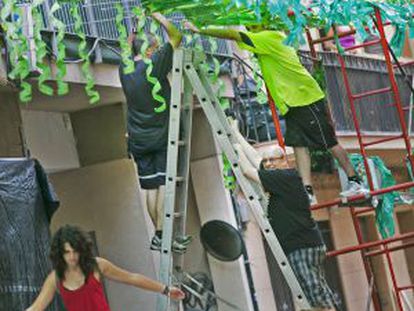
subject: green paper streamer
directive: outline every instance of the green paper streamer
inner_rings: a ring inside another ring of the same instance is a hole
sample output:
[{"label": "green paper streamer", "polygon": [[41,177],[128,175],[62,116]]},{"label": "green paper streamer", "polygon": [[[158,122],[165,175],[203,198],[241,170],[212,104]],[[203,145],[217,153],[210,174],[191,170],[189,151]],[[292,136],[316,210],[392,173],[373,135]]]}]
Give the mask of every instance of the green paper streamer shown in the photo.
[{"label": "green paper streamer", "polygon": [[153,66],[151,59],[147,58],[145,54],[148,47],[148,41],[146,36],[144,32],[145,20],[145,16],[143,10],[139,7],[133,7],[132,11],[138,20],[137,28],[138,30],[138,35],[144,42],[141,48],[141,56],[144,62],[147,66],[146,73],[147,80],[152,86],[151,95],[152,93],[153,99],[157,102],[162,104],[154,109],[155,112],[160,113],[164,112],[167,108],[167,104],[164,98],[158,93],[161,89],[161,86],[157,78],[156,78],[151,75]]},{"label": "green paper streamer", "polygon": [[126,28],[123,22],[124,15],[124,11],[123,6],[119,3],[117,3],[116,6],[117,13],[116,18],[116,24],[119,34],[119,39],[121,50],[121,54],[123,65],[124,63],[123,70],[123,74],[129,74],[135,72],[135,66],[134,62],[131,58],[131,48],[127,41],[128,37]]},{"label": "green paper streamer", "polygon": [[52,27],[58,31],[55,38],[57,47],[56,64],[57,71],[56,76],[57,90],[57,94],[61,96],[67,94],[69,91],[69,87],[68,83],[64,82],[63,79],[66,75],[66,70],[65,59],[66,55],[64,42],[63,42],[65,34],[65,30],[66,28],[65,24],[55,17],[54,15],[60,8],[59,2],[55,2],[52,6],[49,13],[48,17]]},{"label": "green paper streamer", "polygon": [[74,28],[77,35],[81,40],[79,44],[78,49],[79,55],[83,62],[81,67],[83,75],[86,79],[86,83],[85,90],[89,98],[90,104],[96,104],[100,99],[99,93],[97,91],[93,90],[94,86],[94,80],[90,72],[90,62],[88,53],[86,48],[87,48],[86,36],[82,29],[82,21],[81,17],[77,3],[71,2],[70,12],[74,18],[75,23],[74,24]]},{"label": "green paper streamer", "polygon": [[32,13],[34,21],[34,36],[36,47],[36,57],[37,61],[36,65],[39,69],[41,73],[38,79],[38,87],[40,92],[49,96],[53,95],[53,88],[52,88],[44,83],[50,78],[51,71],[50,68],[47,64],[44,64],[44,60],[47,55],[47,50],[45,42],[42,39],[41,32],[41,28],[43,23],[41,14],[39,11],[40,7],[44,0],[35,0],[32,5]]},{"label": "green paper streamer", "polygon": [[16,64],[12,70],[9,74],[9,77],[20,81],[20,89],[19,98],[21,102],[26,103],[31,101],[32,97],[32,86],[27,82],[25,80],[28,76],[30,72],[30,67],[29,63],[28,56],[29,47],[27,39],[23,33],[23,19],[22,21],[23,12],[21,8],[17,8],[14,6],[11,7],[11,16],[12,22],[10,23],[8,31],[16,32],[11,36],[12,40],[8,42],[11,46],[12,50],[10,58],[16,60]]},{"label": "green paper streamer", "polygon": [[230,162],[227,158],[223,152],[222,154],[223,170],[223,174],[224,184],[226,188],[230,190],[234,190],[236,186],[236,179],[232,173],[232,167]]}]

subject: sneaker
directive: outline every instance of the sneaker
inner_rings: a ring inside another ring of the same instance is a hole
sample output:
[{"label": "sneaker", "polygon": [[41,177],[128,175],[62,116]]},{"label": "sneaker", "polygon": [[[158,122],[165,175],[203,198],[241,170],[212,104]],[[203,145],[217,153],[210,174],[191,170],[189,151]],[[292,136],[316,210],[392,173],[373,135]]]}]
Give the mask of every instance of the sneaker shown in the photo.
[{"label": "sneaker", "polygon": [[189,245],[192,241],[192,236],[186,235],[182,235],[184,236],[179,236],[175,238],[175,242],[176,241],[180,244],[185,246]]},{"label": "sneaker", "polygon": [[308,197],[309,199],[310,205],[314,205],[318,204],[317,200],[315,195],[307,192]]},{"label": "sneaker", "polygon": [[160,238],[156,235],[155,234],[151,241],[151,244],[150,249],[154,251],[160,251],[161,249],[161,238]]},{"label": "sneaker", "polygon": [[369,192],[369,190],[364,187],[364,185],[354,181],[349,181],[348,184],[348,189],[340,193],[340,196],[343,197],[348,197],[363,194],[368,194]]},{"label": "sneaker", "polygon": [[310,205],[316,205],[318,203],[316,197],[313,192],[313,188],[310,186],[305,186],[305,190],[308,196],[309,201],[310,203]]},{"label": "sneaker", "polygon": [[178,254],[184,254],[187,250],[187,249],[186,245],[184,245],[180,243],[175,240],[173,242],[172,248],[172,252]]}]

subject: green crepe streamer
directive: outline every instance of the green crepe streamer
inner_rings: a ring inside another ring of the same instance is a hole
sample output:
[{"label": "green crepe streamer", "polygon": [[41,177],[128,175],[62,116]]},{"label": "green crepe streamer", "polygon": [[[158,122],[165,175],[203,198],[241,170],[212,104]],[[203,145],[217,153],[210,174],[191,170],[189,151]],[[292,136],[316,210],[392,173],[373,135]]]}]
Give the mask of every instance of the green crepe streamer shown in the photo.
[{"label": "green crepe streamer", "polygon": [[43,23],[41,13],[39,12],[40,6],[45,0],[35,0],[32,4],[32,13],[34,21],[34,36],[36,47],[36,56],[37,62],[36,66],[40,69],[41,73],[38,79],[38,87],[41,93],[51,96],[53,93],[53,88],[52,88],[44,83],[50,78],[51,71],[49,66],[43,62],[47,54],[47,50],[45,42],[42,39],[41,32],[41,28]]},{"label": "green crepe streamer", "polygon": [[223,168],[223,174],[224,184],[226,188],[230,190],[234,190],[236,186],[236,179],[232,173],[232,167],[230,162],[227,158],[223,152],[222,156]]},{"label": "green crepe streamer", "polygon": [[30,72],[30,67],[28,57],[29,46],[27,39],[23,33],[23,21],[22,19],[23,13],[22,9],[12,5],[9,12],[5,12],[4,14],[10,13],[11,17],[11,23],[7,24],[7,34],[14,33],[9,38],[8,44],[11,49],[10,58],[16,61],[15,65],[9,75],[10,79],[15,79],[20,81],[20,87],[19,98],[21,102],[26,103],[32,100],[32,86],[27,82],[25,80],[28,76]]},{"label": "green crepe streamer", "polygon": [[116,6],[117,13],[116,18],[116,24],[119,34],[119,39],[121,50],[121,54],[123,65],[124,63],[123,70],[123,74],[129,74],[135,72],[135,66],[134,62],[131,58],[131,48],[127,41],[128,37],[126,28],[123,22],[124,16],[124,11],[123,6],[119,3],[117,3]]},{"label": "green crepe streamer", "polygon": [[63,79],[66,75],[66,70],[65,59],[66,55],[64,41],[66,25],[58,19],[54,15],[60,8],[59,2],[55,1],[50,10],[48,18],[52,27],[57,30],[57,34],[55,38],[57,47],[56,64],[57,72],[56,74],[57,92],[58,95],[66,95],[69,91],[69,87],[68,83],[64,82]]},{"label": "green crepe streamer", "polygon": [[[261,24],[268,28],[279,30],[287,30],[289,34],[285,44],[296,45],[304,40],[303,35],[305,27],[325,27],[329,29],[333,24],[342,25],[354,25],[358,32],[358,36],[364,39],[367,35],[363,25],[370,25],[375,6],[379,8],[384,18],[398,28],[405,29],[409,27],[411,36],[414,36],[414,22],[412,17],[414,12],[414,4],[407,0],[370,1],[366,0],[314,0],[307,8],[300,0],[282,1],[254,0],[141,0],[142,5],[151,12],[158,11],[163,13],[180,12],[184,14],[186,18],[198,26],[213,25],[244,25]],[[398,46],[401,42],[402,32],[397,32],[392,42],[398,51]]]},{"label": "green crepe streamer", "polygon": [[78,49],[79,55],[83,62],[81,67],[83,74],[86,79],[86,83],[85,90],[89,98],[90,104],[96,104],[100,99],[99,93],[97,91],[93,90],[94,86],[94,80],[90,72],[90,62],[88,53],[86,48],[87,48],[86,36],[82,29],[82,21],[81,17],[77,3],[71,2],[70,12],[74,18],[75,23],[74,24],[74,28],[77,35],[81,40],[79,44]]},{"label": "green crepe streamer", "polygon": [[157,78],[156,78],[151,75],[153,68],[152,60],[146,57],[146,51],[148,47],[148,40],[146,36],[144,31],[145,21],[145,15],[143,11],[140,7],[134,7],[132,10],[133,14],[137,17],[138,21],[137,28],[138,32],[138,36],[144,41],[144,43],[141,48],[141,56],[145,64],[147,65],[146,74],[147,81],[152,84],[152,88],[151,92],[153,99],[157,102],[162,104],[154,109],[155,112],[160,113],[164,112],[167,108],[167,104],[164,98],[158,93],[161,89],[161,86]]}]

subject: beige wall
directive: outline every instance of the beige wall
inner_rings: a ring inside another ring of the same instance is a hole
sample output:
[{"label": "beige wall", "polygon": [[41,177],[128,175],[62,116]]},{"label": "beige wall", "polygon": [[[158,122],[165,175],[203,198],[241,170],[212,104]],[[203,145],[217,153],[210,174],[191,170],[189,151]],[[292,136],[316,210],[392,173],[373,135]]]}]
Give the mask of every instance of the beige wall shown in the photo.
[{"label": "beige wall", "polygon": [[[65,223],[76,224],[89,231],[95,231],[100,255],[129,270],[142,273],[150,277],[155,277],[155,268],[152,255],[149,249],[150,235],[146,220],[145,212],[141,203],[135,168],[132,161],[124,159],[113,161],[64,172],[52,174],[51,180],[61,201],[61,206],[53,218],[52,225],[52,232]],[[110,281],[106,283],[111,310],[134,311],[145,306],[143,310],[154,310],[156,295]]]},{"label": "beige wall", "polygon": [[39,111],[22,110],[22,118],[27,146],[30,152],[31,156],[39,160],[47,172],[53,172],[77,168],[80,166],[76,145],[69,114]]},{"label": "beige wall", "polygon": [[93,109],[82,110],[77,112],[71,113],[71,119],[81,166],[85,166],[97,163],[127,157],[126,144],[126,139],[125,135],[126,131],[125,118],[124,111],[121,103],[112,105],[97,107]]}]

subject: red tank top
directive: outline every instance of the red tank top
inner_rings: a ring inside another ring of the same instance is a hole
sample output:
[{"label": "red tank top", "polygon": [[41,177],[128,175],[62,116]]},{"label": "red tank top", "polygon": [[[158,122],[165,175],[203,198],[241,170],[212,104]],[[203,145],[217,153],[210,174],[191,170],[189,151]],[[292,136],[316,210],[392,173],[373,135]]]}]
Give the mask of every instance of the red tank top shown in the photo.
[{"label": "red tank top", "polygon": [[96,279],[92,272],[86,279],[84,284],[79,288],[75,290],[69,290],[64,287],[62,282],[59,282],[58,285],[60,293],[67,311],[110,311],[109,305],[106,300],[101,282]]}]

